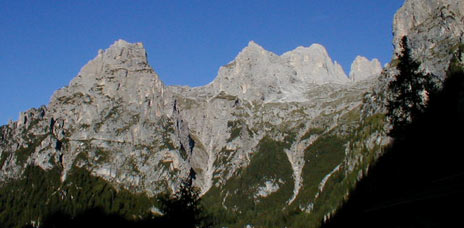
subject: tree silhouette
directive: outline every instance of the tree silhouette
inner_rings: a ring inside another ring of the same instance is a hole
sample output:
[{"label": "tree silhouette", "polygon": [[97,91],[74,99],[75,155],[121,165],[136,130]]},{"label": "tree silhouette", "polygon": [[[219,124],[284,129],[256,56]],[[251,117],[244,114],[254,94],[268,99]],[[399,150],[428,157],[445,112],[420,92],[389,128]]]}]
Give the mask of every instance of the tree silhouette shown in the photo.
[{"label": "tree silhouette", "polygon": [[393,127],[393,129],[389,132],[390,136],[398,137],[401,132],[403,132],[406,126],[417,118],[420,114],[424,112],[429,94],[436,92],[436,87],[431,74],[424,74],[419,71],[420,64],[411,58],[411,51],[408,46],[408,40],[406,36],[404,36],[401,41],[402,50],[398,57],[399,61],[397,67],[399,74],[395,76],[395,79],[389,83],[388,88],[391,95],[389,98],[387,106],[387,114]]},{"label": "tree silhouette", "polygon": [[192,182],[190,178],[189,178],[181,183],[180,187],[176,193],[172,196],[165,195],[160,198],[161,208],[160,208],[164,214],[162,218],[163,219],[163,223],[172,227],[186,227],[184,228],[193,227],[209,227],[210,225],[208,222],[208,217],[203,214],[203,209],[200,203],[199,190],[195,187],[192,186]]},{"label": "tree silhouette", "polygon": [[457,224],[461,224],[462,210],[464,203],[464,173],[462,169],[462,161],[464,157],[462,150],[462,144],[464,124],[464,69],[462,63],[457,61],[462,58],[455,58],[451,64],[441,90],[431,94],[425,111],[414,118],[401,133],[401,138],[395,138],[376,162],[370,165],[368,174],[359,181],[346,202],[329,220],[322,224],[322,228],[355,227],[378,227],[382,228],[399,227],[403,228],[422,227],[453,227]]}]

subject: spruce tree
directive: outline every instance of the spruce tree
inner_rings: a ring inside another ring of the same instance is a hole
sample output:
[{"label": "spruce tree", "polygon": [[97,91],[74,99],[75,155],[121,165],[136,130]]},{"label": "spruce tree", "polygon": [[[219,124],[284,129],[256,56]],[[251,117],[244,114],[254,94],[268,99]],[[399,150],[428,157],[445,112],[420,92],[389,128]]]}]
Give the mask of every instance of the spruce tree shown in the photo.
[{"label": "spruce tree", "polygon": [[192,178],[188,178],[181,183],[180,187],[173,196],[166,195],[160,198],[161,208],[164,214],[162,223],[171,227],[182,227],[187,228],[206,227],[210,227],[209,219],[207,215],[203,212],[203,208],[200,202],[200,193],[198,188],[192,186]]},{"label": "spruce tree", "polygon": [[406,36],[404,36],[401,41],[402,50],[398,57],[398,63],[397,68],[399,72],[396,76],[394,80],[390,82],[388,88],[391,95],[388,101],[387,107],[388,111],[387,114],[393,127],[389,134],[394,137],[400,136],[401,132],[425,110],[427,103],[428,95],[436,90],[435,84],[433,82],[431,74],[425,74],[419,71],[420,64],[411,57],[411,51],[408,46],[408,40]]}]

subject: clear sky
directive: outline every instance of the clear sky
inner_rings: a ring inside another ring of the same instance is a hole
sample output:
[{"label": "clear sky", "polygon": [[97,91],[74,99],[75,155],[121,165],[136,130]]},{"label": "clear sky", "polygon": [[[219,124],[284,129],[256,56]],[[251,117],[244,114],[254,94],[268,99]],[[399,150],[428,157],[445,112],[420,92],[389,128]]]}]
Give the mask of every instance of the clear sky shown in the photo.
[{"label": "clear sky", "polygon": [[123,39],[129,42],[143,42],[148,54],[150,64],[167,85],[184,85],[197,86],[206,84],[214,79],[220,66],[228,63],[252,40],[276,54],[281,54],[300,46],[308,46],[314,43],[320,43],[326,47],[332,59],[340,63],[348,74],[353,60],[358,55],[379,59],[383,64],[389,61],[392,55],[392,24],[394,12],[403,4],[403,0],[260,0],[111,0],[62,0],[58,1],[44,0],[0,0],[0,125],[5,124],[10,120],[17,120],[19,113],[30,108],[48,104],[50,98],[55,90],[67,85],[85,64],[96,56],[99,49],[105,49],[118,39]]}]

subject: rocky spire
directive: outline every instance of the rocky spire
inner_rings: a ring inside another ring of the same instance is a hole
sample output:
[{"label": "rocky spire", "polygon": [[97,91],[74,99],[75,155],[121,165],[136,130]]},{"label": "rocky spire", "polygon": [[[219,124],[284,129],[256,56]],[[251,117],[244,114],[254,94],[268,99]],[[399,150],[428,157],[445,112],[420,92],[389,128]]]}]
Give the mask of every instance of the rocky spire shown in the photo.
[{"label": "rocky spire", "polygon": [[282,56],[295,70],[299,78],[304,81],[313,83],[317,84],[334,83],[343,84],[348,82],[348,79],[342,68],[338,63],[333,61],[330,57],[325,47],[319,44],[313,44],[309,47],[299,47],[291,51],[284,53]]},{"label": "rocky spire", "polygon": [[351,66],[350,77],[351,80],[355,82],[365,80],[370,78],[379,76],[382,70],[381,64],[380,63],[378,59],[373,59],[370,61],[366,58],[361,56],[357,56]]},{"label": "rocky spire", "polygon": [[345,84],[350,81],[339,64],[330,58],[326,49],[321,44],[314,44],[309,47],[299,47],[280,56],[266,50],[251,40],[246,48],[244,48],[232,62],[220,68],[218,75],[214,81],[208,85],[213,93],[223,92],[250,100],[277,101],[301,101],[305,99],[304,95],[310,86],[319,85],[330,83],[333,84]]}]

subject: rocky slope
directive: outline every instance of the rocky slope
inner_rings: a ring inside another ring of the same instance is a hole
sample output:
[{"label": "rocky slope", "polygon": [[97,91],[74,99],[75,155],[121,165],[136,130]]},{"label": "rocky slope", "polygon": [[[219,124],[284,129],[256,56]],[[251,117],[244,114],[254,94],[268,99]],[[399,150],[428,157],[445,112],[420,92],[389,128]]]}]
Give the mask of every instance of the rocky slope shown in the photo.
[{"label": "rocky slope", "polygon": [[[217,78],[208,85],[193,88],[164,85],[148,62],[145,50],[140,43],[132,44],[119,40],[98,55],[84,67],[68,86],[55,92],[48,105],[21,113],[19,120],[0,127],[0,180],[3,185],[21,176],[27,166],[36,165],[47,171],[58,167],[61,174],[61,181],[65,181],[69,172],[79,166],[117,187],[154,196],[161,192],[174,191],[182,179],[192,175],[208,206],[238,216],[229,225],[262,224],[263,215],[271,215],[277,220],[284,212],[300,215],[293,223],[311,221],[315,224],[335,210],[356,181],[364,175],[370,162],[381,153],[381,147],[390,141],[385,135],[387,127],[382,114],[385,100],[385,86],[395,72],[395,59],[383,72],[379,81],[377,77],[381,71],[380,62],[359,57],[353,62],[350,77],[346,76],[339,64],[332,60],[323,46],[316,44],[306,47],[299,47],[280,56],[266,50],[252,41],[232,61],[219,69]],[[455,1],[430,1],[408,0],[395,16],[394,31],[395,52],[399,51],[398,41],[404,35],[408,36],[415,58],[423,62],[422,68],[442,78],[455,50],[459,47],[463,29],[463,4]]]},{"label": "rocky slope", "polygon": [[[265,50],[254,42],[250,42],[232,62],[220,68],[217,78],[206,86],[191,88],[187,87],[165,86],[148,63],[146,52],[141,43],[132,44],[119,40],[105,50],[100,50],[95,58],[85,65],[69,85],[55,92],[48,105],[22,113],[17,121],[1,127],[2,140],[0,145],[1,165],[0,179],[3,184],[20,177],[27,166],[39,166],[44,170],[61,169],[61,181],[65,181],[69,171],[75,168],[84,168],[117,187],[154,196],[161,192],[174,191],[182,179],[190,175],[194,177],[194,184],[199,187],[206,198],[221,199],[224,209],[231,208],[240,213],[250,209],[249,204],[257,204],[278,195],[276,209],[293,205],[309,213],[319,192],[333,173],[338,171],[346,156],[350,132],[358,126],[363,94],[373,86],[375,76],[380,72],[380,65],[375,61],[355,61],[354,79],[350,80],[343,71],[340,65],[332,61],[324,47],[317,44],[307,47],[299,47],[280,56]],[[323,161],[328,163],[317,176],[309,179],[313,160],[308,157],[313,143],[329,139],[337,140],[339,147]],[[244,189],[234,185],[244,181],[250,184],[246,190],[249,205],[234,205],[234,200],[242,196],[236,192]],[[252,175],[261,177],[251,181],[245,170],[260,167],[260,171]],[[320,186],[318,191],[308,190],[311,186]]]}]

